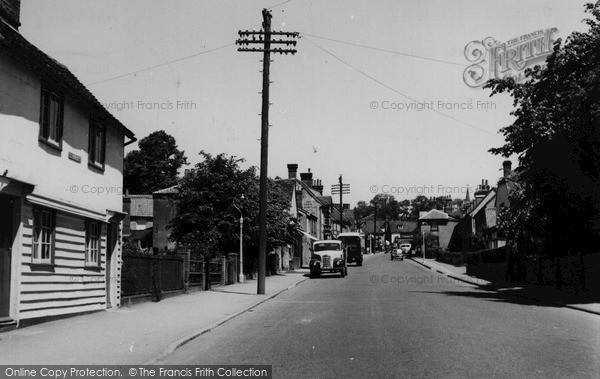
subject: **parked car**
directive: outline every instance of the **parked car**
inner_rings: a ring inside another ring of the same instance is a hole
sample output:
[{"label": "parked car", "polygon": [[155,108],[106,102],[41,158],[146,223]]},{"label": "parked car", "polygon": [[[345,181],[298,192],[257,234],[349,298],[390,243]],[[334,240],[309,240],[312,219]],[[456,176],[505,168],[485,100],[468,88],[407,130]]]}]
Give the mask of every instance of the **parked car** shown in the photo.
[{"label": "parked car", "polygon": [[399,259],[402,260],[404,259],[404,254],[401,248],[396,248],[391,250],[391,260]]}]

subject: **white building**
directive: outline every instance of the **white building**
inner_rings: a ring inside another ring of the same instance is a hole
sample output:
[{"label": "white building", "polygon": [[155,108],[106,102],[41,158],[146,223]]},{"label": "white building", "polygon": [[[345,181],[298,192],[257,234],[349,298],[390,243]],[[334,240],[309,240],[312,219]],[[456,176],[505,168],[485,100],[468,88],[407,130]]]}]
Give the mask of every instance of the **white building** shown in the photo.
[{"label": "white building", "polygon": [[122,224],[122,180],[124,145],[135,141],[133,133],[112,116],[77,79],[68,69],[48,56],[31,44],[18,32],[20,0],[0,0],[0,309],[0,330],[40,318],[100,310],[120,304],[121,232]]}]

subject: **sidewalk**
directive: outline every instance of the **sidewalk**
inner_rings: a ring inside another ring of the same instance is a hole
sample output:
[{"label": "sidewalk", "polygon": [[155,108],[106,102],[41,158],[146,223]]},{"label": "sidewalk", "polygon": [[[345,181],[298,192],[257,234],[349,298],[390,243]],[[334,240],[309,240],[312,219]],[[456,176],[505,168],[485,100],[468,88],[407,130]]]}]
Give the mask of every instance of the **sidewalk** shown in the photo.
[{"label": "sidewalk", "polygon": [[415,257],[411,257],[410,259],[434,271],[460,281],[475,285],[487,290],[494,290],[508,296],[514,296],[546,303],[551,303],[556,306],[560,306],[600,315],[600,302],[586,293],[577,292],[567,289],[560,291],[553,288],[536,286],[520,287],[500,288],[493,283],[476,277],[470,276],[466,274],[466,267],[458,267],[431,259],[426,259]]},{"label": "sidewalk", "polygon": [[0,334],[0,364],[22,365],[29,364],[143,364],[151,362],[228,320],[269,299],[307,279],[307,269],[291,272],[266,278],[266,295],[256,295],[257,281],[253,280],[228,286],[215,287],[209,291],[200,291],[164,299],[157,303],[152,302],[139,304],[44,323]]}]

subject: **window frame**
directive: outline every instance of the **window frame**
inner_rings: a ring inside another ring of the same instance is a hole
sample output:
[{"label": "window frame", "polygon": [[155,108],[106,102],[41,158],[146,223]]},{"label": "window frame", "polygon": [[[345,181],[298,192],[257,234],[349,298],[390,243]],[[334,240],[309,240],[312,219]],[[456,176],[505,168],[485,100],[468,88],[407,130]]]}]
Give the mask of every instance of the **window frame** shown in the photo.
[{"label": "window frame", "polygon": [[[107,129],[106,124],[96,119],[90,119],[89,125],[88,144],[88,164],[100,170],[104,170],[106,157],[106,133]],[[98,136],[97,130],[102,132],[100,136]],[[97,141],[99,137],[101,141]]]},{"label": "window frame", "polygon": [[430,231],[439,231],[439,228],[438,221],[434,220],[433,219],[430,223]]},{"label": "window frame", "polygon": [[[62,150],[62,146],[64,126],[64,96],[60,93],[52,89],[46,84],[42,84],[40,98],[40,115],[38,140],[58,150]],[[50,116],[52,100],[57,104],[54,110],[56,114],[55,124],[53,128],[50,124],[50,119],[55,117]],[[51,137],[52,132],[56,133],[55,137]]]},{"label": "window frame", "polygon": [[[47,208],[39,207],[33,207],[32,251],[31,252],[31,263],[35,265],[54,265],[55,254],[56,230],[56,211]],[[48,257],[43,257],[43,249],[40,248],[45,245],[48,245]],[[44,242],[42,233],[45,228],[49,241]],[[47,220],[49,220],[49,225],[44,225]]]},{"label": "window frame", "polygon": [[94,220],[85,220],[85,237],[84,256],[85,268],[101,268],[102,240],[102,223]]}]

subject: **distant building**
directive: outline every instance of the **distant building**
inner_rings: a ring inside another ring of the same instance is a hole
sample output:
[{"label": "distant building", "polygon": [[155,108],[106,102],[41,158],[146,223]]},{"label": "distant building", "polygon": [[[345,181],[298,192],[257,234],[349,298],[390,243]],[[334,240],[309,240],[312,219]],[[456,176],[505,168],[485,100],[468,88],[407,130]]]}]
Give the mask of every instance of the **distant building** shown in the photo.
[{"label": "distant building", "polygon": [[[331,209],[332,201],[331,197],[322,195],[323,187],[320,180],[313,181],[313,175],[310,171],[300,174],[300,179],[297,178],[298,164],[288,164],[288,178],[279,180],[287,190],[287,194],[290,199],[290,211],[293,217],[298,219],[303,237],[299,237],[294,245],[290,246],[289,252],[290,260],[300,267],[308,267],[310,259],[312,246],[312,242],[320,239],[331,238],[332,233],[331,216]],[[285,262],[286,258],[284,253],[281,260]]]},{"label": "distant building", "polygon": [[178,191],[178,186],[174,186],[153,192],[152,196],[153,208],[153,238],[152,246],[160,250],[174,250],[176,247],[176,243],[170,240],[172,222],[176,216],[177,212],[176,206],[172,203],[173,197]]},{"label": "distant building", "polygon": [[127,214],[124,221],[123,236],[124,241],[132,241],[141,249],[150,249],[153,245],[153,195],[135,195],[125,194],[123,198],[123,211]]},{"label": "distant building", "polygon": [[134,134],[107,111],[67,68],[32,45],[17,31],[20,24],[20,0],[0,0],[0,207],[2,214],[0,221],[0,329],[30,322],[35,319],[101,310],[120,305],[121,266],[121,240],[123,212],[122,194],[124,146],[135,141]]},{"label": "distant building", "polygon": [[424,212],[419,218],[417,222],[418,224],[418,229],[421,233],[425,233],[429,232],[432,233],[438,237],[439,245],[442,249],[447,249],[449,245],[454,229],[459,221],[444,212],[439,210],[434,209],[428,212]]},{"label": "distant building", "polygon": [[[455,251],[470,251],[478,249],[492,249],[505,246],[507,241],[499,237],[498,228],[498,217],[502,209],[509,207],[509,195],[514,185],[512,181],[514,173],[511,169],[511,161],[503,161],[503,175],[498,181],[497,187],[492,187],[488,184],[487,180],[483,180],[474,193],[474,199],[470,200],[468,192],[464,203],[463,214],[456,228],[450,244],[450,250]],[[476,237],[483,245],[479,246]]]}]

